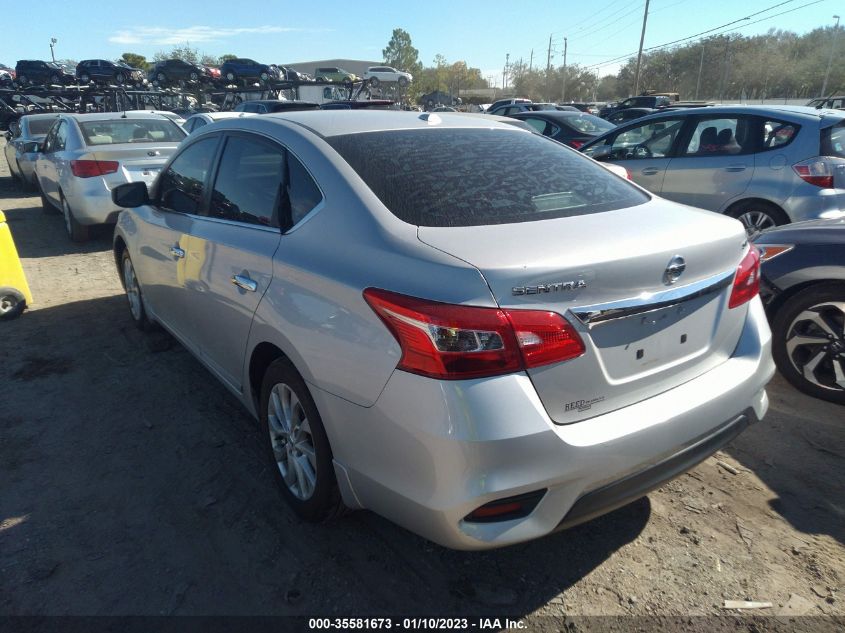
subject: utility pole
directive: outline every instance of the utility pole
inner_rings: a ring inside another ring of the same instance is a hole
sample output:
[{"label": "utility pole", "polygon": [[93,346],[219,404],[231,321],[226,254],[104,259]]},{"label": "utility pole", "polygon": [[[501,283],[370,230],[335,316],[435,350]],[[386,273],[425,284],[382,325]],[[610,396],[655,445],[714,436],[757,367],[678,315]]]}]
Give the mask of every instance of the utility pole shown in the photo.
[{"label": "utility pole", "polygon": [[506,59],[505,66],[503,70],[502,81],[502,87],[503,91],[505,90],[506,86],[506,79],[509,62],[509,53],[506,53]]},{"label": "utility pole", "polygon": [[54,47],[57,42],[57,38],[51,38],[50,45],[50,46],[52,61],[55,62]]},{"label": "utility pole", "polygon": [[549,92],[549,84],[550,66],[551,56],[552,38],[552,34],[550,34],[548,50],[547,54],[547,58],[545,90],[545,95],[548,96]]},{"label": "utility pole", "polygon": [[701,79],[703,67],[704,56],[705,46],[703,40],[701,46],[701,51],[700,64],[697,81],[694,100],[698,100]]},{"label": "utility pole", "polygon": [[642,53],[646,28],[649,5],[649,0],[646,0],[644,12],[643,23],[638,53],[635,76],[634,96],[639,94],[639,86],[641,65]]},{"label": "utility pole", "polygon": [[840,17],[839,15],[834,15],[836,22],[832,39],[831,49],[828,63],[820,95],[820,97],[824,97],[825,95],[831,69],[832,61],[834,56],[839,28],[838,30]]},{"label": "utility pole", "polygon": [[564,50],[563,73],[562,96],[562,102],[565,102],[566,94],[567,65],[567,39],[568,38],[564,37]]},{"label": "utility pole", "polygon": [[722,101],[724,97],[724,90],[726,86],[728,73],[729,46],[730,44],[730,34],[726,38],[725,52],[724,59],[724,71],[720,82],[719,93],[719,101]]},{"label": "utility pole", "polygon": [[532,47],[531,51],[529,65],[529,73],[532,72],[533,64],[533,60],[534,52]]}]

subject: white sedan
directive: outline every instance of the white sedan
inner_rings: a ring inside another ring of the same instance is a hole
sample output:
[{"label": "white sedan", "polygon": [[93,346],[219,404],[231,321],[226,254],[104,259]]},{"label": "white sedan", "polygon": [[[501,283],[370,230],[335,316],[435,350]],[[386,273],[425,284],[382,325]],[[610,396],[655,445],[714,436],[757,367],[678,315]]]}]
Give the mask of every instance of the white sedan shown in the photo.
[{"label": "white sedan", "polygon": [[376,87],[383,82],[394,82],[398,83],[400,87],[405,87],[414,79],[410,73],[399,71],[391,67],[383,66],[376,66],[374,67],[369,67],[363,76],[364,81],[368,82],[371,86]]}]

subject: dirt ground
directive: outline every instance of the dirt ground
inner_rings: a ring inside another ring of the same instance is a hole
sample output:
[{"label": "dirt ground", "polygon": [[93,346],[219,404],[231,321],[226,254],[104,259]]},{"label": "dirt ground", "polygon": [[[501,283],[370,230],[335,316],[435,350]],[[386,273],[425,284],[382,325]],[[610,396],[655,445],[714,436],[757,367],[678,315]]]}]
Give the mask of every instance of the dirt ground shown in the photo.
[{"label": "dirt ground", "polygon": [[480,554],[445,550],[368,512],[356,512],[335,523],[317,527],[299,522],[276,495],[256,423],[187,351],[163,338],[148,338],[132,327],[110,250],[110,230],[99,231],[84,247],[69,242],[59,216],[42,213],[39,197],[20,191],[11,181],[5,161],[0,158],[0,207],[5,211],[36,300],[19,320],[0,324],[0,615],[254,614],[267,615],[511,615],[542,626],[547,615],[694,615],[740,614],[723,608],[724,600],[768,601],[774,605],[755,614],[845,616],[845,408],[800,395],[778,376],[770,386],[771,409],[767,418],[699,467],[638,502],[588,524],[530,543]]}]

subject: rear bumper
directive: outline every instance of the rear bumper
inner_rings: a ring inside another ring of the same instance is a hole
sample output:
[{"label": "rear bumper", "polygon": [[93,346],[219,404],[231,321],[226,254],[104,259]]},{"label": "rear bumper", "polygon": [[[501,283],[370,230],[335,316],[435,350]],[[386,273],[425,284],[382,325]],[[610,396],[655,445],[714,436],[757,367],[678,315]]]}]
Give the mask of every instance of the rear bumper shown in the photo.
[{"label": "rear bumper", "polygon": [[654,465],[584,495],[578,499],[557,527],[559,529],[566,529],[590,520],[630,503],[656,489],[666,482],[691,469],[734,439],[751,424],[759,420],[753,408],[749,408],[747,411],[726,422],[704,437],[696,441],[691,445],[666,458]]},{"label": "rear bumper", "polygon": [[790,218],[791,222],[820,219],[845,217],[845,189],[823,189],[802,181],[795,185],[791,195],[784,201],[782,206]]},{"label": "rear bumper", "polygon": [[[703,460],[739,433],[748,423],[764,417],[769,403],[764,388],[774,373],[768,325],[759,298],[751,302],[740,341],[729,360],[693,380],[644,401],[575,424],[557,425],[549,418],[527,374],[517,374],[470,381],[437,381],[399,371],[394,372],[376,403],[367,409],[311,386],[334,452],[339,484],[347,505],[368,508],[407,528],[445,546],[460,549],[486,549],[536,538],[600,515],[638,497]],[[547,491],[529,516],[505,521],[480,523],[463,520],[469,513],[488,502],[540,490]]]}]

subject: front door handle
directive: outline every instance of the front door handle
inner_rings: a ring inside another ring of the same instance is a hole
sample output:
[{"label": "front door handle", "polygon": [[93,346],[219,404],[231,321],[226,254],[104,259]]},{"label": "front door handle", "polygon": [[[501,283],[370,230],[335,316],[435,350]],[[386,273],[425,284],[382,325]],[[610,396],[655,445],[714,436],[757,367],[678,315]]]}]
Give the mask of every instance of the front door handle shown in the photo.
[{"label": "front door handle", "polygon": [[174,246],[170,248],[170,253],[175,257],[181,259],[185,257],[185,252],[183,249]]},{"label": "front door handle", "polygon": [[740,172],[745,171],[746,167],[745,165],[731,165],[727,167],[724,169],[728,172]]},{"label": "front door handle", "polygon": [[235,285],[243,289],[254,293],[257,289],[257,283],[249,278],[248,276],[239,275],[235,275],[231,278],[231,282]]},{"label": "front door handle", "polygon": [[649,167],[651,168],[646,168],[641,171],[642,174],[648,176],[655,175],[659,172],[658,168]]}]

